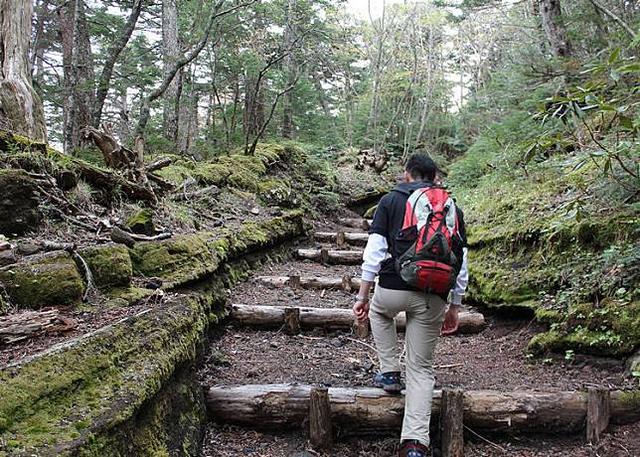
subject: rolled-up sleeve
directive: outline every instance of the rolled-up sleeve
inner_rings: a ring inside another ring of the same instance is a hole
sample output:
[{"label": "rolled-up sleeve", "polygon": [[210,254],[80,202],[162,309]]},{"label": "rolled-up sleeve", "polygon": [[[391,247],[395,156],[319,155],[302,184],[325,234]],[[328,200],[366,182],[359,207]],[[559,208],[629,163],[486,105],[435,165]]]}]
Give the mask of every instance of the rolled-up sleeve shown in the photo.
[{"label": "rolled-up sleeve", "polygon": [[461,305],[464,296],[468,285],[469,278],[467,260],[467,256],[468,250],[465,246],[463,249],[463,259],[461,269],[457,277],[455,286],[451,294],[451,303],[455,305]]},{"label": "rolled-up sleeve", "polygon": [[367,244],[363,254],[362,275],[361,277],[363,281],[373,282],[381,267],[381,263],[385,260],[388,250],[388,244],[385,237],[377,233],[373,233],[369,235]]}]

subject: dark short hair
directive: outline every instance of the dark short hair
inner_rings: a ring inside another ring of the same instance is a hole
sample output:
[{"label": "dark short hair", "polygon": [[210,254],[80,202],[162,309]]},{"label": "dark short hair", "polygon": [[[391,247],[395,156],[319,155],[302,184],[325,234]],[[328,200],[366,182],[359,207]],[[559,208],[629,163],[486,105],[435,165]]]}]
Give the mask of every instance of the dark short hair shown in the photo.
[{"label": "dark short hair", "polygon": [[435,180],[437,170],[437,166],[430,156],[424,153],[415,153],[411,155],[406,164],[405,169],[415,180],[431,181]]}]

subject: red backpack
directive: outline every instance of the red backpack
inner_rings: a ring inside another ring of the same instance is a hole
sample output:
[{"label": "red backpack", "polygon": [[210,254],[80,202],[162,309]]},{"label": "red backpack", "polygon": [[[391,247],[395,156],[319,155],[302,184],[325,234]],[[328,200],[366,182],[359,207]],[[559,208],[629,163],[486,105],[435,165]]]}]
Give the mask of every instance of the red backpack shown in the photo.
[{"label": "red backpack", "polygon": [[442,296],[447,295],[454,285],[461,266],[462,259],[461,250],[461,240],[458,229],[458,218],[455,203],[447,191],[440,187],[424,187],[414,191],[407,200],[403,226],[395,239],[396,249],[400,253],[396,258],[396,268],[400,276],[406,283],[423,291]]}]

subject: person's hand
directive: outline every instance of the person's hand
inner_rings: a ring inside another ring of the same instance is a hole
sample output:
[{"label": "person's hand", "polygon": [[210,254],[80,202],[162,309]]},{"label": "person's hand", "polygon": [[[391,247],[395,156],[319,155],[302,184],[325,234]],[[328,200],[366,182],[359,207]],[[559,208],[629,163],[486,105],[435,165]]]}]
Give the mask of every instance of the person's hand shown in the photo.
[{"label": "person's hand", "polygon": [[459,324],[459,312],[460,306],[450,304],[448,309],[445,314],[445,318],[442,326],[441,333],[443,335],[450,335],[454,333],[458,330]]},{"label": "person's hand", "polygon": [[357,300],[353,306],[352,310],[355,316],[358,321],[364,321],[368,318],[369,308],[369,300]]}]

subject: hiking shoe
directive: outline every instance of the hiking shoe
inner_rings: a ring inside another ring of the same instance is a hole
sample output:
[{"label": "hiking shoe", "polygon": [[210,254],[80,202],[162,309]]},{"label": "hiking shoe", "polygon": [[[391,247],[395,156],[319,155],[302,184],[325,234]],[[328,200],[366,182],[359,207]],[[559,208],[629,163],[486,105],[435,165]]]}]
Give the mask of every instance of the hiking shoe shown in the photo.
[{"label": "hiking shoe", "polygon": [[376,374],[373,381],[375,387],[384,389],[387,393],[400,393],[405,387],[402,381],[400,372],[388,372],[386,373],[380,373]]},{"label": "hiking shoe", "polygon": [[416,440],[406,440],[402,442],[400,447],[398,457],[427,457],[431,456],[428,448]]}]

